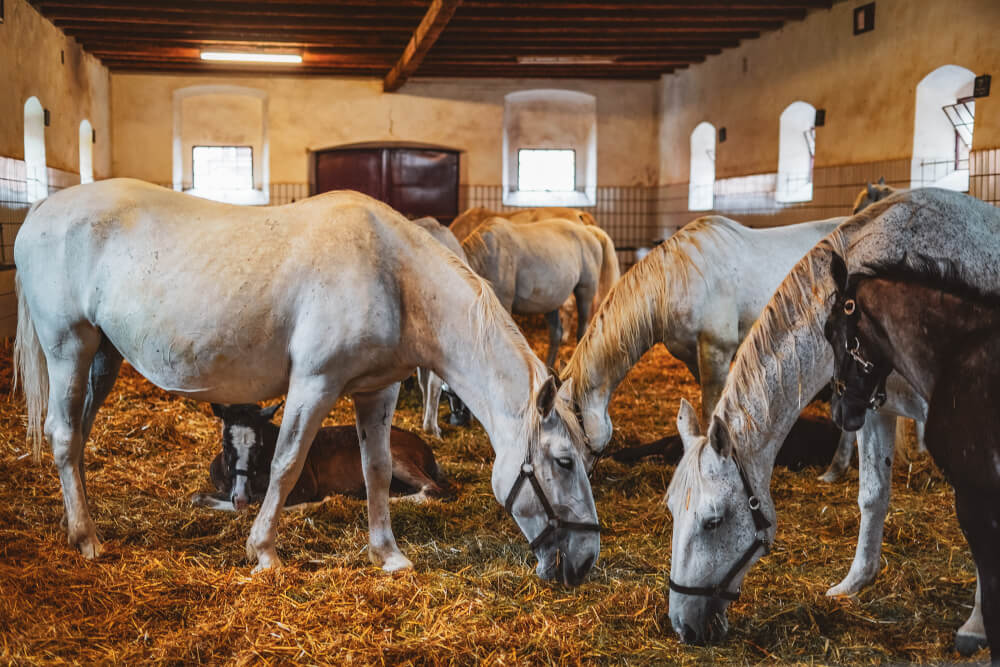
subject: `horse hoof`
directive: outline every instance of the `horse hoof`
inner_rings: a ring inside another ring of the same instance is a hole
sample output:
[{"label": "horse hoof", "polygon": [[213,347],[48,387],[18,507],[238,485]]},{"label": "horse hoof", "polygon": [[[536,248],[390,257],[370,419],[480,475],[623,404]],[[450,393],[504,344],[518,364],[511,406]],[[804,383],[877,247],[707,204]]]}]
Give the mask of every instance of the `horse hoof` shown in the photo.
[{"label": "horse hoof", "polygon": [[261,556],[258,560],[258,564],[252,569],[252,574],[256,574],[268,570],[277,569],[282,566],[281,560],[276,555],[268,557],[266,556]]},{"label": "horse hoof", "polygon": [[842,474],[841,472],[837,472],[829,470],[816,478],[820,481],[827,483],[833,483],[837,481],[841,478]]},{"label": "horse hoof", "polygon": [[407,570],[415,568],[410,560],[400,553],[391,555],[383,561],[382,566],[383,571],[388,572],[394,572],[402,570]]},{"label": "horse hoof", "polygon": [[962,657],[969,657],[988,645],[986,637],[967,634],[956,634],[955,641],[955,649]]},{"label": "horse hoof", "polygon": [[77,547],[84,558],[88,560],[93,560],[100,556],[102,552],[102,547],[100,541],[95,538],[89,538],[80,542]]},{"label": "horse hoof", "polygon": [[860,589],[848,585],[844,582],[841,583],[832,587],[826,591],[825,595],[828,597],[853,597]]}]

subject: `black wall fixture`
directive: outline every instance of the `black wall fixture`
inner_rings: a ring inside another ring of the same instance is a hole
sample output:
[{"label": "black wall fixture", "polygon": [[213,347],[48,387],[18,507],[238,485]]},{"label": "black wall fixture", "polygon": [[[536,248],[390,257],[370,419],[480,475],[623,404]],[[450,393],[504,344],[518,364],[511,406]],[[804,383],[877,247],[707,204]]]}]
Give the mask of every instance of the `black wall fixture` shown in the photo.
[{"label": "black wall fixture", "polygon": [[818,109],[815,111],[814,126],[817,127],[821,127],[825,125],[825,109]]},{"label": "black wall fixture", "polygon": [[853,14],[853,33],[856,35],[874,30],[875,12],[875,3],[873,2],[868,4],[855,8]]},{"label": "black wall fixture", "polygon": [[725,142],[727,137],[727,131],[726,127],[720,127],[718,133],[718,142],[721,143]]},{"label": "black wall fixture", "polygon": [[990,92],[991,79],[991,75],[987,74],[977,76],[974,80],[973,97],[977,98],[989,96]]}]

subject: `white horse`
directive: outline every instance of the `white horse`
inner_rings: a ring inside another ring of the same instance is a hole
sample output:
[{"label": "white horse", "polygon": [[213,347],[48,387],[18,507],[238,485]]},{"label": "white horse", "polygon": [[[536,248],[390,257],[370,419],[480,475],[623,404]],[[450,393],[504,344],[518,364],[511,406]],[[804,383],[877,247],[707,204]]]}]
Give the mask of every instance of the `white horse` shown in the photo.
[{"label": "white horse", "polygon": [[559,207],[526,208],[511,212],[498,212],[482,207],[474,207],[467,210],[454,219],[449,228],[460,242],[465,240],[480,224],[493,217],[502,217],[516,223],[526,223],[557,218],[579,223],[585,225],[597,226],[596,220],[590,213],[579,209]]},{"label": "white horse", "polygon": [[288,393],[268,487],[246,544],[259,570],[281,565],[274,543],[279,513],[300,472],[319,425],[341,395],[353,395],[368,498],[370,559],[390,571],[413,566],[396,545],[389,520],[389,430],[401,380],[419,366],[433,370],[456,388],[475,411],[495,447],[492,490],[512,515],[538,557],[538,575],[578,585],[596,560],[599,548],[597,517],[585,468],[577,452],[580,431],[563,395],[485,283],[433,238],[389,207],[356,192],[333,192],[281,207],[238,207],[207,201],[129,179],[115,179],[63,190],[33,206],[15,242],[19,313],[15,357],[28,408],[28,432],[39,455],[42,415],[61,481],[70,542],[91,559],[102,551],[85,495],[82,453],[97,411],[113,386],[123,357],[155,385],[181,396],[221,403],[250,403]]},{"label": "white horse", "polygon": [[[848,218],[843,217],[766,229],[751,229],[723,216],[711,215],[696,219],[647,254],[620,279],[603,302],[561,375],[573,379],[574,401],[580,413],[592,454],[603,452],[613,433],[608,408],[614,389],[647,350],[662,342],[671,354],[686,365],[701,387],[703,415],[707,418],[717,402],[737,348],[788,271],[816,243]],[[853,436],[846,442],[850,454]]]},{"label": "white horse", "polygon": [[[835,251],[850,258],[850,271],[861,271],[866,262],[902,262],[905,256],[951,259],[963,282],[986,293],[1000,294],[1000,210],[976,199],[949,191],[930,188],[899,192],[852,217],[806,255],[787,276],[740,348],[706,433],[701,433],[689,407],[682,406],[677,423],[686,447],[666,496],[673,520],[670,610],[671,624],[685,642],[717,638],[726,631],[725,611],[749,568],[774,541],[775,512],[769,490],[776,451],[806,402],[832,375],[833,354],[822,332],[837,289],[830,270],[830,253]],[[888,378],[886,406],[866,420],[865,430],[859,440],[861,525],[858,550],[847,578],[827,594],[852,594],[871,581],[877,573],[884,520],[887,511],[893,454],[891,412],[924,421],[928,403],[895,373]],[[978,594],[972,615],[958,632],[957,646],[964,651],[985,640]]]},{"label": "white horse", "polygon": [[[422,429],[426,432],[440,438],[441,432],[438,421],[439,407],[443,384],[441,378],[432,372],[419,367],[417,371],[418,383],[423,399],[424,407],[422,421]],[[463,262],[467,262],[465,253],[453,232],[447,227],[441,224],[434,218],[427,216],[413,220],[413,223],[428,231],[431,235],[443,245],[458,256]]]},{"label": "white horse", "polygon": [[613,243],[608,235],[597,226],[586,226],[560,219],[545,220],[528,224],[517,224],[502,218],[491,218],[483,223],[462,242],[470,267],[490,283],[507,311],[524,314],[544,313],[549,327],[549,348],[546,362],[550,367],[554,365],[562,335],[562,324],[558,310],[571,295],[575,297],[578,317],[577,340],[581,338],[589,321],[594,301],[602,301],[619,277],[619,267]]}]

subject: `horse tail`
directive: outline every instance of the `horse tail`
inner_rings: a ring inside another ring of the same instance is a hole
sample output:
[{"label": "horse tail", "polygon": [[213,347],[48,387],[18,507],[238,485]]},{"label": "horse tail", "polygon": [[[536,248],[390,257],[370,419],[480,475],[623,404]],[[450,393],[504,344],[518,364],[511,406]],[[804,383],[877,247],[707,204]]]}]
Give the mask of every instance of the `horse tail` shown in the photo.
[{"label": "horse tail", "polygon": [[602,247],[602,261],[595,301],[596,306],[600,305],[620,276],[620,269],[613,241],[608,234],[598,227],[594,226],[591,230],[601,243]]},{"label": "horse tail", "polygon": [[49,380],[46,360],[34,326],[18,272],[15,276],[15,288],[18,302],[17,325],[14,349],[14,369],[12,393],[16,392],[19,384],[24,394],[28,413],[27,435],[32,444],[34,461],[40,461],[43,436],[43,416],[47,409],[47,401],[49,390]]}]

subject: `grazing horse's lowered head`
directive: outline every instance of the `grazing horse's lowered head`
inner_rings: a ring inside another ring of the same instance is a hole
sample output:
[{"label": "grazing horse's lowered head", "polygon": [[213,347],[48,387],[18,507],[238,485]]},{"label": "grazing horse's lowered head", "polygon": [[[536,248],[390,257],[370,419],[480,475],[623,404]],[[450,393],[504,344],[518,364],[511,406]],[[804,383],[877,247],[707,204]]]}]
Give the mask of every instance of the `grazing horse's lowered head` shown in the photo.
[{"label": "grazing horse's lowered head", "polygon": [[878,409],[886,399],[885,387],[886,379],[893,369],[878,345],[872,342],[878,338],[878,326],[868,319],[856,299],[857,282],[864,274],[849,275],[845,261],[838,253],[831,253],[831,269],[836,286],[835,301],[824,327],[824,333],[834,352],[833,393],[831,399],[831,417],[836,424],[847,431],[854,431],[862,428],[868,409]]},{"label": "grazing horse's lowered head", "polygon": [[775,512],[766,480],[751,479],[734,448],[725,424],[718,416],[714,416],[707,432],[703,434],[694,407],[682,398],[676,424],[685,449],[667,493],[666,501],[673,518],[673,550],[669,580],[669,613],[671,625],[684,643],[700,644],[723,639],[728,631],[726,610],[731,602],[739,598],[742,580],[749,568],[770,549],[775,531]]}]

